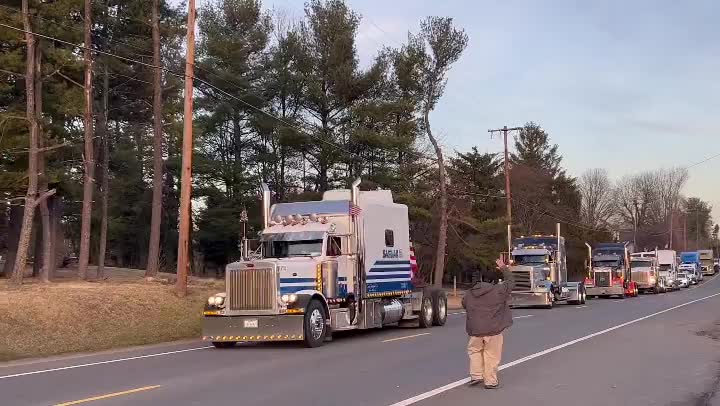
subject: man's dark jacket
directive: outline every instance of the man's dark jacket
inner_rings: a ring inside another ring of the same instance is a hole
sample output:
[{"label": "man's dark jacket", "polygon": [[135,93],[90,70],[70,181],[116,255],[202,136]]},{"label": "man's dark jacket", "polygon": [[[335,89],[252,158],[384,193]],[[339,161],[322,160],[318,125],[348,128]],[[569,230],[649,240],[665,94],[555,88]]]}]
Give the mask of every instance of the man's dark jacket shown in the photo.
[{"label": "man's dark jacket", "polygon": [[513,324],[509,301],[513,285],[513,281],[509,272],[503,272],[505,280],[501,283],[493,284],[485,282],[479,282],[472,288],[466,292],[462,302],[463,306],[466,310],[466,330],[468,335],[473,336],[493,336],[501,333]]}]

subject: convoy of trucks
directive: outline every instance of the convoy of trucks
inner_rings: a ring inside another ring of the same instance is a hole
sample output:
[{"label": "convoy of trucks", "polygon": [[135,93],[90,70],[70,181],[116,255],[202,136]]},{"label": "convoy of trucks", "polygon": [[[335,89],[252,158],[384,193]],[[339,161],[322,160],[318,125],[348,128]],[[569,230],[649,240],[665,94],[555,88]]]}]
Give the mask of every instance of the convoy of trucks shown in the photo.
[{"label": "convoy of trucks", "polygon": [[337,331],[379,328],[390,325],[409,324],[422,328],[445,325],[447,315],[447,298],[443,290],[415,285],[412,274],[408,211],[407,206],[395,203],[389,190],[359,191],[359,179],[352,184],[352,190],[327,190],[320,201],[270,204],[270,190],[262,184],[263,229],[261,233],[261,249],[256,259],[233,262],[226,267],[226,290],[209,298],[204,310],[202,329],[203,339],[220,348],[232,347],[238,342],[300,341],[310,348],[320,346]]},{"label": "convoy of trucks", "polygon": [[[449,300],[443,290],[426,286],[415,277],[417,266],[410,241],[408,207],[394,202],[389,190],[360,191],[358,178],[349,189],[325,191],[321,200],[270,204],[270,189],[263,183],[261,188],[263,226],[258,250],[251,255],[247,251],[247,244],[243,244],[243,259],[226,266],[226,290],[209,297],[203,313],[202,336],[218,348],[228,348],[240,342],[299,341],[310,347],[317,347],[331,340],[333,332],[379,328],[392,325],[407,325],[423,328],[445,325]],[[568,281],[567,250],[558,223],[556,235],[536,235],[512,239],[508,227],[509,257],[506,263],[514,279],[511,306],[542,306],[551,309],[556,303],[585,304],[587,297],[612,296],[623,298],[637,296],[639,291],[661,293],[678,288],[678,259],[674,250],[634,252],[630,243],[601,243],[593,247],[588,244],[588,268],[586,278],[581,282]],[[718,269],[710,250],[682,253],[681,261],[695,264],[706,274],[714,274]]]}]

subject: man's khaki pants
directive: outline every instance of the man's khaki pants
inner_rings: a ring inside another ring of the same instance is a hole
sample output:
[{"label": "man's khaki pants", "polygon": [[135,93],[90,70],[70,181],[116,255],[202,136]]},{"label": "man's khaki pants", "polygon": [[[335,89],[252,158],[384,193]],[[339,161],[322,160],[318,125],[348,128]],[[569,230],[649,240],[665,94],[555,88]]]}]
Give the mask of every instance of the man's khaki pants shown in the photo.
[{"label": "man's khaki pants", "polygon": [[497,335],[481,337],[477,336],[470,336],[468,344],[468,353],[470,361],[470,375],[472,379],[484,379],[485,385],[498,385],[497,373],[501,358],[503,343],[503,333]]}]

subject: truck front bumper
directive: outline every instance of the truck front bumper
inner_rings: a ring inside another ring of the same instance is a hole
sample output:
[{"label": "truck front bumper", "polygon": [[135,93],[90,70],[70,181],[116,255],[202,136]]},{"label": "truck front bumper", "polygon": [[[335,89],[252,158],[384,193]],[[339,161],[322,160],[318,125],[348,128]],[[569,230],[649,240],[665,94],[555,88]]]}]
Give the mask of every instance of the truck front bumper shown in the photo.
[{"label": "truck front bumper", "polygon": [[547,291],[543,291],[541,292],[512,292],[510,306],[513,307],[523,307],[544,306],[548,306],[550,303],[550,299],[549,295]]},{"label": "truck front bumper", "polygon": [[622,286],[612,286],[610,287],[586,287],[586,294],[589,296],[612,296],[616,295],[621,296],[626,292]]},{"label": "truck front bumper", "polygon": [[237,342],[250,341],[254,342],[261,341],[295,341],[303,339],[304,315],[258,315],[256,316],[204,316],[202,324],[202,338],[206,341],[220,342],[227,341]]}]

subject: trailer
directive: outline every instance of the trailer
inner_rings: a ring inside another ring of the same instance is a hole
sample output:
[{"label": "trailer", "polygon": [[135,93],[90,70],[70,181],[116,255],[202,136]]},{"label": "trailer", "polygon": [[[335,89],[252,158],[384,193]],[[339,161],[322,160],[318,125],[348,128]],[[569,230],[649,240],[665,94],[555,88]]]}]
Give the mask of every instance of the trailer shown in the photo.
[{"label": "trailer", "polygon": [[226,268],[226,290],[209,298],[203,314],[202,338],[219,348],[233,347],[237,342],[299,341],[310,347],[317,347],[332,339],[333,332],[379,328],[401,324],[425,328],[444,325],[447,318],[447,297],[442,290],[422,286],[413,277],[407,206],[395,203],[389,190],[359,191],[360,178],[353,183],[351,190],[333,190],[325,192],[321,201],[270,204],[270,191],[266,184],[262,185],[263,226],[260,249],[254,258],[231,263]]},{"label": "trailer", "polygon": [[637,284],[632,279],[632,273],[630,269],[630,260],[629,243],[600,243],[594,248],[587,244],[589,256],[589,265],[588,275],[585,280],[585,284],[587,287],[587,293],[590,297],[611,296],[616,296],[622,298],[638,296],[639,292]]},{"label": "trailer", "polygon": [[540,306],[551,309],[555,303],[562,302],[569,304],[584,304],[586,300],[585,288],[582,282],[568,282],[567,277],[567,270],[565,240],[560,234],[560,224],[557,223],[557,235],[536,235],[512,239],[510,264],[509,269],[514,279],[514,286],[511,296],[511,307],[529,307]]},{"label": "trailer", "polygon": [[658,265],[658,271],[659,277],[663,279],[667,290],[676,290],[680,289],[677,279],[678,263],[676,251],[672,250],[657,250],[656,254]]}]

